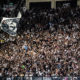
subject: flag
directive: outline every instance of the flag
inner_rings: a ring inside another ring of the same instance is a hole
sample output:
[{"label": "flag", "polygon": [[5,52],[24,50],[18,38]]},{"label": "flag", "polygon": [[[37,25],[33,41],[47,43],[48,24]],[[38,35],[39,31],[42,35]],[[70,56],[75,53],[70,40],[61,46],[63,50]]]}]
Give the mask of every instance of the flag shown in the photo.
[{"label": "flag", "polygon": [[4,17],[1,22],[1,29],[5,32],[12,36],[16,36],[17,32],[17,29],[19,20],[16,18],[6,18]]}]

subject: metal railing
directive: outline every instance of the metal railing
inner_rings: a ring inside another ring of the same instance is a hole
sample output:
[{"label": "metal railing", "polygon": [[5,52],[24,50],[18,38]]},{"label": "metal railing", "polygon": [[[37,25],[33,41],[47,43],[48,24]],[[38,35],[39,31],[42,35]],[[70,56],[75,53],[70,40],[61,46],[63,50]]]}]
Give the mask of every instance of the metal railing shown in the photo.
[{"label": "metal railing", "polygon": [[39,77],[29,76],[25,76],[23,77],[0,77],[0,80],[80,80],[80,77],[42,77],[44,76]]}]

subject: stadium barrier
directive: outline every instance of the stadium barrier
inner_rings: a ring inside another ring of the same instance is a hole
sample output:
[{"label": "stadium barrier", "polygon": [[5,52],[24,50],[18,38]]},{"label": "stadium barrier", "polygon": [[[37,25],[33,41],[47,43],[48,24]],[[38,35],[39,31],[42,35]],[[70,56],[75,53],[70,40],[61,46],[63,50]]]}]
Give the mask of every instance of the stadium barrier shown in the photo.
[{"label": "stadium barrier", "polygon": [[80,77],[42,77],[44,76],[40,77],[29,76],[25,76],[23,77],[0,77],[0,80],[80,80]]}]

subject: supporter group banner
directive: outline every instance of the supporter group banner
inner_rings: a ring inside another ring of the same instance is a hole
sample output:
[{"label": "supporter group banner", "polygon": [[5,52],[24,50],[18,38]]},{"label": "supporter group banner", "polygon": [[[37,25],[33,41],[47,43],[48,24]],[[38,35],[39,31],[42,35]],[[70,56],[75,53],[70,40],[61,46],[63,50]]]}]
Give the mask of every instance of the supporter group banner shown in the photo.
[{"label": "supporter group banner", "polygon": [[19,21],[19,19],[17,18],[9,18],[3,17],[2,21],[1,22],[1,29],[5,32],[11,35],[12,36],[16,36],[17,32],[17,28]]}]

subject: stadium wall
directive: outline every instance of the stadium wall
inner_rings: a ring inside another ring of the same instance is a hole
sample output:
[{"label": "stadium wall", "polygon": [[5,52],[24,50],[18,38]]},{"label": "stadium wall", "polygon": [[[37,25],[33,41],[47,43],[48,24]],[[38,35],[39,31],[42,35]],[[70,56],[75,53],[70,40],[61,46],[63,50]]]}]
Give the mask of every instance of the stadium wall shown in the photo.
[{"label": "stadium wall", "polygon": [[[28,10],[30,7],[30,3],[33,2],[51,2],[51,8],[56,8],[56,1],[68,1],[66,0],[26,0],[26,6]],[[80,6],[80,0],[77,0],[77,5]]]},{"label": "stadium wall", "polygon": [[30,7],[29,3],[30,5],[30,2],[51,2],[51,8],[54,8],[55,6],[55,1],[53,0],[26,0],[26,6],[28,10]]},{"label": "stadium wall", "polygon": [[77,5],[80,6],[80,0],[77,0]]}]

